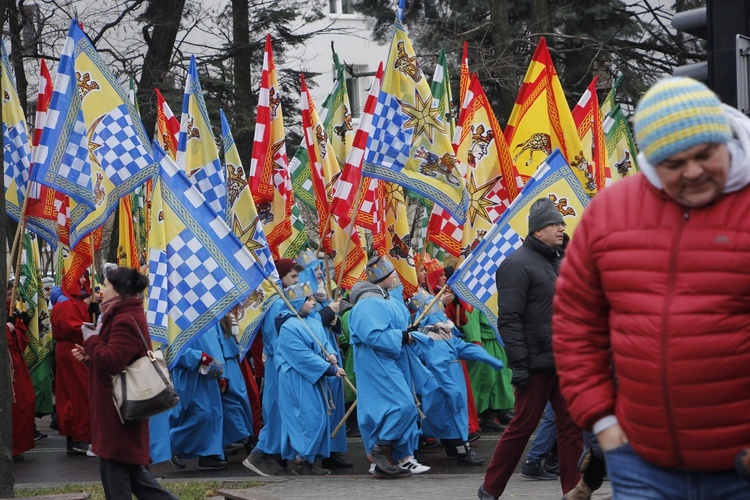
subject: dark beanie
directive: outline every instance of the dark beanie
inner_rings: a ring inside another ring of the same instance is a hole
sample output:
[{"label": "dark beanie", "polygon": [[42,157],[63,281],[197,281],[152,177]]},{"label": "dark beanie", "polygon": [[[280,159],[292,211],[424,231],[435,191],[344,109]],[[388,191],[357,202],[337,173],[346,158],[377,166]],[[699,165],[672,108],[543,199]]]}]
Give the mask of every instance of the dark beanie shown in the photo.
[{"label": "dark beanie", "polygon": [[529,235],[551,224],[560,223],[564,222],[563,216],[557,209],[553,201],[547,197],[543,197],[534,201],[531,206],[528,219],[529,223]]},{"label": "dark beanie", "polygon": [[295,266],[298,263],[293,259],[286,258],[282,258],[275,261],[275,265],[279,274],[279,277],[282,278],[288,274]]}]

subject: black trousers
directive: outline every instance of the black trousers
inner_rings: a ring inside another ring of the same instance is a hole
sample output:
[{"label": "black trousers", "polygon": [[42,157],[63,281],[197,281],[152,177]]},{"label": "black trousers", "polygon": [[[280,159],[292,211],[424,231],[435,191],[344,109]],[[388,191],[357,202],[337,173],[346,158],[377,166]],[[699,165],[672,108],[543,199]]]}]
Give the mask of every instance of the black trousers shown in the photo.
[{"label": "black trousers", "polygon": [[100,459],[100,475],[107,500],[132,500],[131,494],[139,499],[148,500],[154,499],[177,500],[177,496],[166,490],[158,483],[153,473],[144,466],[131,464],[110,460]]}]

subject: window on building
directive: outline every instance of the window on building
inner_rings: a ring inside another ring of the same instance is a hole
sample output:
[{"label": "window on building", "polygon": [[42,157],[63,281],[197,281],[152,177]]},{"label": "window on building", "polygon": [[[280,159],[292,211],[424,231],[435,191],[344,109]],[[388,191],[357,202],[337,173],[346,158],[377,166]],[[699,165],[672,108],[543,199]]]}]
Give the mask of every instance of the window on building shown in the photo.
[{"label": "window on building", "polygon": [[329,10],[331,14],[347,14],[351,15],[355,13],[353,6],[353,0],[329,0]]},{"label": "window on building", "polygon": [[361,116],[360,95],[360,90],[359,79],[355,78],[347,77],[346,82],[347,90],[351,108],[350,113],[351,111],[352,118],[357,119]]}]

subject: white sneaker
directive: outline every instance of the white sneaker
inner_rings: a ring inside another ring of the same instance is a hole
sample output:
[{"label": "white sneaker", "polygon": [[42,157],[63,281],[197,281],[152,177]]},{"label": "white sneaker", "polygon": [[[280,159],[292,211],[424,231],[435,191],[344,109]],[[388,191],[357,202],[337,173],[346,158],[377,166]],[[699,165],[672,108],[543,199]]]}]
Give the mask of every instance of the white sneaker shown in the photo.
[{"label": "white sneaker", "polygon": [[89,457],[96,458],[97,456],[97,455],[93,453],[91,446],[89,446],[88,451],[87,449],[86,456]]},{"label": "white sneaker", "polygon": [[372,463],[370,466],[369,471],[370,474],[374,474],[375,470],[376,464]]},{"label": "white sneaker", "polygon": [[418,462],[412,455],[406,459],[402,461],[400,461],[399,466],[403,469],[411,471],[413,475],[420,474],[429,471],[431,468]]}]

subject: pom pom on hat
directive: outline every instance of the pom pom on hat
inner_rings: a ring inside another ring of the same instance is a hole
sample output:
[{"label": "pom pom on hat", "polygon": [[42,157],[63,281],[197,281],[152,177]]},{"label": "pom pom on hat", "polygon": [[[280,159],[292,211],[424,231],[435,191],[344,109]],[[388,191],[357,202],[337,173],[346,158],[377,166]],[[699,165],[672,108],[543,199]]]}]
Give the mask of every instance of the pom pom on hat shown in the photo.
[{"label": "pom pom on hat", "polygon": [[702,83],[687,77],[670,77],[659,81],[647,91],[638,103],[634,119],[634,129],[639,148],[649,163],[654,166],[672,156],[699,145],[711,143],[727,143],[733,137],[728,115],[724,111],[719,97]]}]

